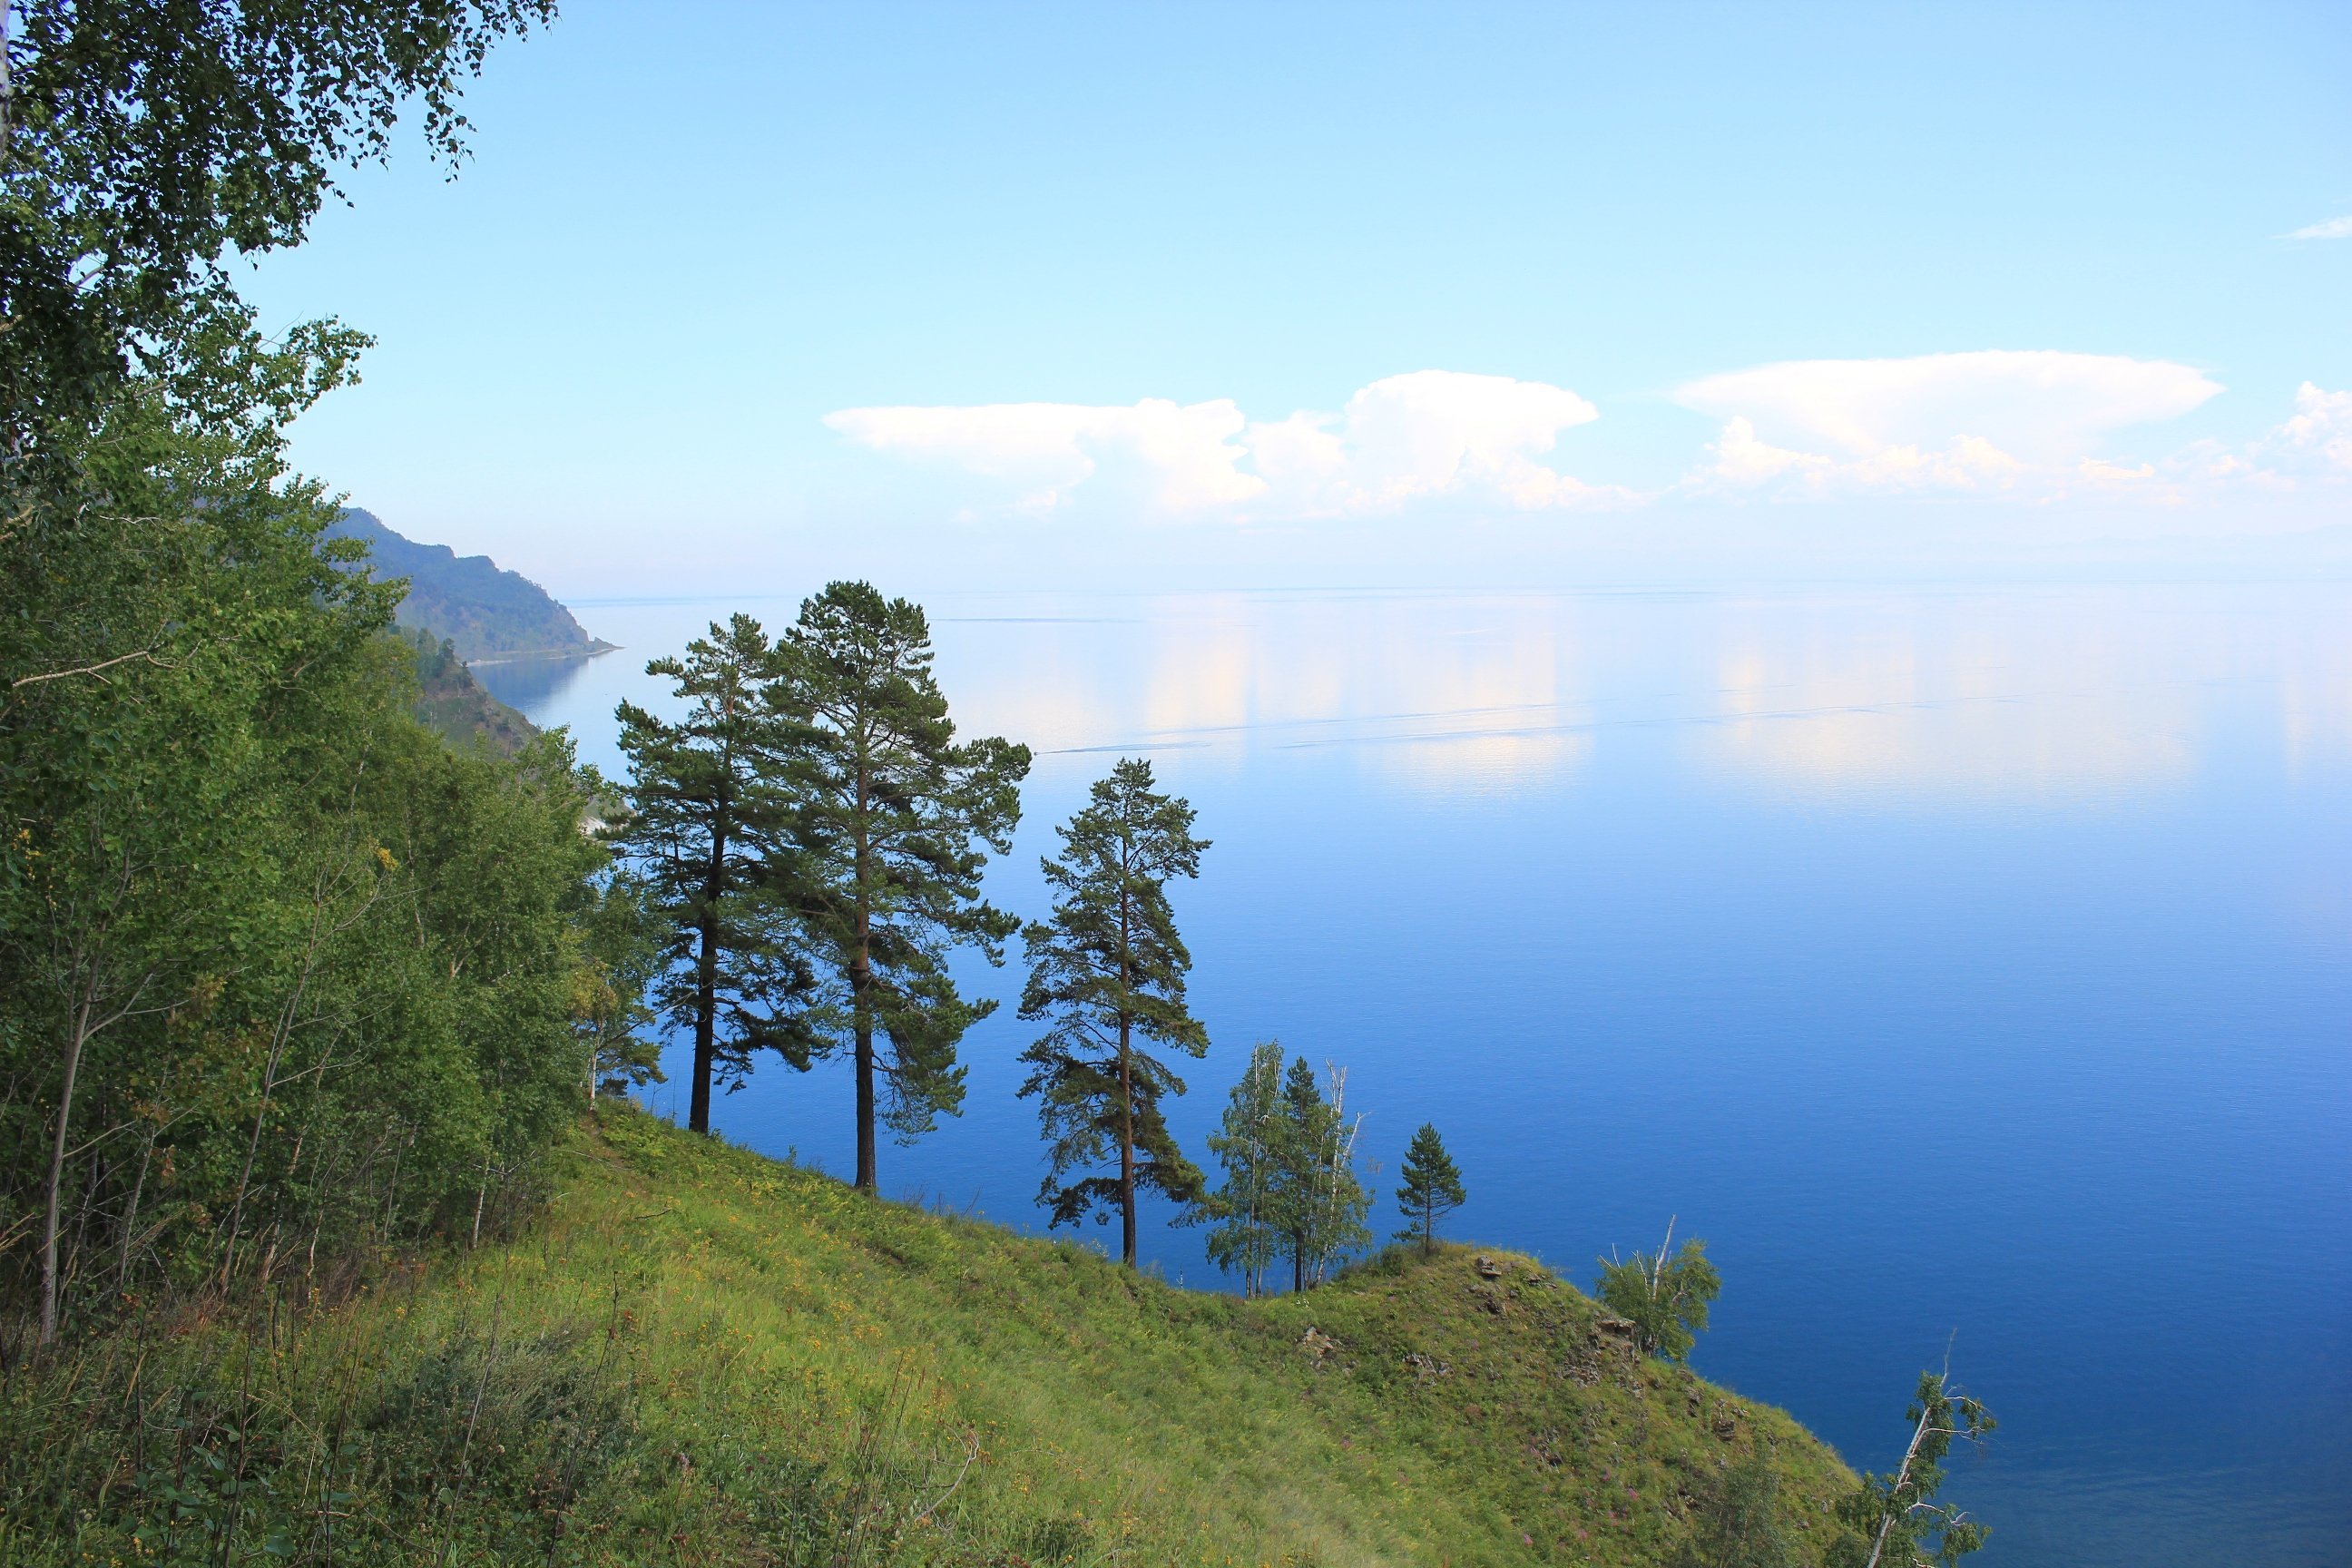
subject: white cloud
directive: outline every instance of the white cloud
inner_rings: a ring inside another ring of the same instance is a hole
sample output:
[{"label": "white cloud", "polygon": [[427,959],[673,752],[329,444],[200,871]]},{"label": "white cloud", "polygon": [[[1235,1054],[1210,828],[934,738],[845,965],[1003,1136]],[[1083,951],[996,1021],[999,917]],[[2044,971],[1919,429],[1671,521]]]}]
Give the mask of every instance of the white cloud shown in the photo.
[{"label": "white cloud", "polygon": [[1063,503],[1075,488],[1108,474],[1155,510],[1180,511],[1244,501],[1264,491],[1265,482],[1239,469],[1245,451],[1232,442],[1246,424],[1238,407],[1227,399],[1181,406],[1166,399],[1146,399],[1129,407],[1037,403],[938,407],[910,406],[855,408],[826,416],[826,426],[876,450],[941,462],[1022,487],[1018,509],[1046,511]]},{"label": "white cloud", "polygon": [[1761,488],[1816,495],[1855,493],[2042,493],[2084,480],[2106,489],[2144,476],[2101,457],[2097,446],[2116,430],[2186,415],[2222,389],[2201,373],[2174,363],[2046,351],[1984,351],[1905,358],[1787,362],[1701,379],[1677,390],[1678,403],[1727,421],[1695,483],[1700,488],[1738,490]]},{"label": "white cloud", "polygon": [[2295,413],[2280,426],[2265,445],[2268,455],[2285,459],[2294,467],[2315,468],[2324,474],[2352,477],[2352,391],[2328,392],[2307,381],[2299,386],[2295,398]]},{"label": "white cloud", "polygon": [[2314,224],[2292,232],[2284,237],[2299,240],[2323,240],[2352,238],[2352,215]]},{"label": "white cloud", "polygon": [[1256,519],[1389,513],[1447,497],[1530,510],[1622,497],[1573,479],[1542,462],[1562,431],[1598,418],[1593,405],[1566,388],[1498,376],[1431,370],[1383,378],[1359,390],[1338,415],[1302,411],[1277,421],[1250,423],[1230,399],[1182,406],[1160,398],[1112,406],[1048,404],[854,408],[829,415],[826,426],[875,450],[939,462],[1022,488],[1017,508],[1039,512],[1124,504],[1160,515],[1216,514]]}]

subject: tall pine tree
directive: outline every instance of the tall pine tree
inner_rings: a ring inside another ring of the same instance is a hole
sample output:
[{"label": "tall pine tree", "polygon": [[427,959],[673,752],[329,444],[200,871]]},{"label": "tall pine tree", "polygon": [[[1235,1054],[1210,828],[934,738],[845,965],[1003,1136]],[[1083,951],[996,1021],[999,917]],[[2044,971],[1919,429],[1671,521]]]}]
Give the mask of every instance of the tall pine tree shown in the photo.
[{"label": "tall pine tree", "polygon": [[733,1088],[750,1071],[757,1050],[773,1048],[796,1068],[807,1068],[813,1050],[804,1013],[813,988],[809,966],[796,940],[781,874],[789,851],[781,836],[786,818],[780,748],[787,731],[776,706],[781,655],[755,619],[740,613],[689,645],[686,658],[652,660],[646,673],[672,679],[688,712],[675,724],[625,701],[619,706],[620,744],[631,765],[626,817],[613,832],[620,850],[639,867],[647,900],[667,926],[666,964],[656,992],[664,1014],[693,1034],[689,1127],[709,1133],[712,1087]]},{"label": "tall pine tree", "polygon": [[[1200,1058],[1208,1047],[1206,1030],[1188,1011],[1185,983],[1192,958],[1178,931],[1166,889],[1171,878],[1196,878],[1204,841],[1192,836],[1195,814],[1184,800],[1157,792],[1149,762],[1127,758],[1093,786],[1089,804],[1060,829],[1062,855],[1043,864],[1055,898],[1051,916],[1024,932],[1031,969],[1019,1016],[1051,1026],[1023,1056],[1034,1070],[1019,1092],[1040,1099],[1040,1118],[1051,1146],[1051,1170],[1041,1192],[1056,1225],[1073,1224],[1097,1207],[1117,1211],[1122,1226],[1122,1261],[1133,1268],[1137,1258],[1137,1192],[1148,1188],[1185,1205],[1201,1199],[1204,1178],[1177,1147],[1161,1110],[1162,1098],[1185,1092],[1181,1079],[1146,1045],[1160,1045]],[[1098,1168],[1110,1161],[1116,1168],[1065,1181],[1071,1172]]]},{"label": "tall pine tree", "polygon": [[987,851],[1008,853],[1031,753],[998,737],[960,742],[934,677],[927,621],[920,607],[861,583],[835,583],[805,602],[787,637],[795,900],[830,984],[816,1026],[850,1047],[856,1069],[856,1185],[876,1190],[877,1120],[908,1142],[960,1110],[965,1072],[956,1060],[962,1035],[996,1004],[962,997],[949,973],[949,953],[960,943],[977,947],[994,964],[1019,922],[979,896]]},{"label": "tall pine tree", "polygon": [[1424,1123],[1412,1137],[1401,1170],[1397,1196],[1399,1207],[1409,1223],[1406,1229],[1398,1233],[1399,1239],[1418,1241],[1424,1258],[1434,1254],[1438,1221],[1467,1202],[1458,1169],[1447,1152],[1433,1124]]}]

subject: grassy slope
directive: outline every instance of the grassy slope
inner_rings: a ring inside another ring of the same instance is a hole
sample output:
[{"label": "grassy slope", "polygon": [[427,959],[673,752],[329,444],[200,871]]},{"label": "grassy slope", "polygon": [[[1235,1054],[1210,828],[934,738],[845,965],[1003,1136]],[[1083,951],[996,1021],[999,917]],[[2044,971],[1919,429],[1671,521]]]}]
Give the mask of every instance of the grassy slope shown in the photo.
[{"label": "grassy slope", "polygon": [[[164,1487],[177,1487],[180,1547],[217,1539],[234,1506],[238,1537],[317,1558],[331,1526],[350,1562],[1444,1563],[1654,1563],[1683,1536],[1686,1489],[1752,1443],[1771,1442],[1784,1469],[1783,1508],[1808,1560],[1828,1544],[1824,1501],[1851,1479],[1833,1457],[1783,1414],[1736,1399],[1686,1373],[1596,1346],[1593,1304],[1526,1259],[1500,1253],[1501,1279],[1483,1279],[1468,1249],[1366,1268],[1305,1297],[1254,1304],[1135,1279],[1087,1250],[862,1197],[828,1178],[688,1136],[635,1111],[607,1111],[529,1237],[379,1287],[350,1306],[253,1337],[215,1325],[154,1345],[110,1344],[62,1402],[57,1380],[13,1382],[4,1413],[20,1437],[48,1430],[8,1463],[0,1562],[140,1561],[123,1537],[142,1518],[156,1541]],[[81,1526],[87,1558],[31,1549],[38,1518],[105,1470],[115,1499]],[[234,1461],[257,1479],[225,1502],[217,1480]],[[1300,1343],[1310,1324],[1339,1343],[1319,1361]]]}]

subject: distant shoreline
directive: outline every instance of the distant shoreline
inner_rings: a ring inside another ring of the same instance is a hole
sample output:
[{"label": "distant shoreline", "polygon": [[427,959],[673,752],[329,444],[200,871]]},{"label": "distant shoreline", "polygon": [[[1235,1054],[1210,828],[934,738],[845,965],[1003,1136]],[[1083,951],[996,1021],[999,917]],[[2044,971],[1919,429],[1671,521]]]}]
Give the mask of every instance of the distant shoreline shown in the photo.
[{"label": "distant shoreline", "polygon": [[496,655],[464,660],[467,668],[513,663],[593,658],[608,652],[620,650],[621,646],[597,638],[585,649],[550,648],[504,651]]}]

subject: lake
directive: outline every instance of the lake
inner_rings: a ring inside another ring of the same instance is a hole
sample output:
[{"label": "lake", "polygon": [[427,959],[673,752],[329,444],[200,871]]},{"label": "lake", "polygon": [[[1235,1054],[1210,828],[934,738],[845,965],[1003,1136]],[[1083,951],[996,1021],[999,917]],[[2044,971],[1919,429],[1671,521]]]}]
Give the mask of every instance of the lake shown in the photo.
[{"label": "lake", "polygon": [[[991,872],[996,901],[1034,915],[1052,831],[1118,755],[1142,754],[1199,809],[1204,874],[1175,896],[1213,1047],[1171,1120],[1196,1158],[1254,1039],[1348,1066],[1386,1232],[1396,1160],[1421,1121],[1443,1130],[1471,1192],[1452,1234],[1529,1251],[1589,1288],[1596,1254],[1701,1236],[1727,1283],[1693,1363],[1705,1375],[1789,1409],[1862,1468],[1893,1467],[1916,1374],[1944,1361],[2002,1423],[1982,1454],[1955,1456],[1947,1495],[1993,1524],[1987,1566],[2343,1563],[2352,1503],[2352,585],[1786,589],[1766,593],[1271,593],[1156,596],[943,594],[929,596],[942,684],[966,732],[1003,732],[1038,752],[1017,854]],[[972,974],[1009,1005],[968,1038],[968,1111],[910,1150],[883,1144],[882,1187],[1042,1227],[1035,1110],[1018,1100],[1017,953],[1004,971]],[[575,664],[486,667],[484,684],[614,771],[614,702],[665,703],[641,667],[735,608],[785,625],[793,599],[651,603],[579,600],[581,621],[625,650]],[[715,1111],[730,1139],[846,1172],[853,1153],[846,1065],[798,1076],[774,1064]],[[1146,1256],[1173,1281],[1217,1288],[1198,1237],[1146,1219]],[[656,1107],[683,1103],[678,1071]]]}]

